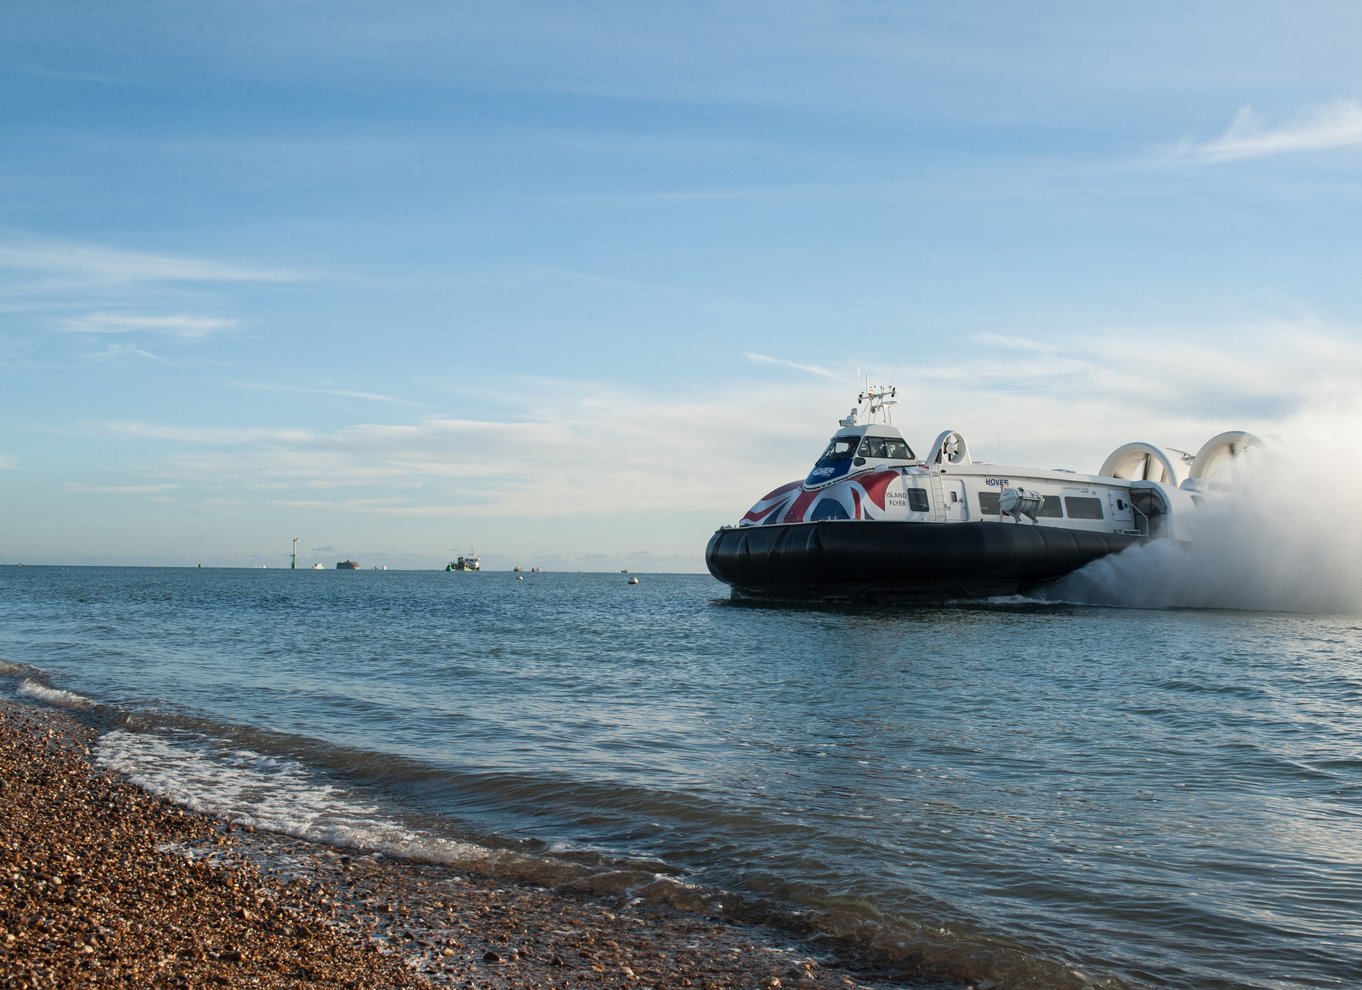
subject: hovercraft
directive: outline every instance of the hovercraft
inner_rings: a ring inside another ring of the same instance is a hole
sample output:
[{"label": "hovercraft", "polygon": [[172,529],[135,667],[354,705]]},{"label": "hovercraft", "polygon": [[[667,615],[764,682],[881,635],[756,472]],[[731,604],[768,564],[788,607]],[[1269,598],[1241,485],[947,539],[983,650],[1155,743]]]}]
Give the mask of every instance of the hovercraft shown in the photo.
[{"label": "hovercraft", "polygon": [[1193,511],[1211,486],[1209,476],[1260,440],[1239,430],[1208,440],[1197,455],[1140,442],[1117,447],[1095,475],[974,462],[964,437],[951,429],[939,434],[924,458],[916,455],[890,417],[898,394],[894,387],[867,387],[806,477],[775,489],[758,501],[736,525],[722,527],[711,537],[706,552],[707,569],[739,598],[779,601],[943,601],[1029,593],[1102,557],[1154,539],[1177,537],[1178,519]]}]

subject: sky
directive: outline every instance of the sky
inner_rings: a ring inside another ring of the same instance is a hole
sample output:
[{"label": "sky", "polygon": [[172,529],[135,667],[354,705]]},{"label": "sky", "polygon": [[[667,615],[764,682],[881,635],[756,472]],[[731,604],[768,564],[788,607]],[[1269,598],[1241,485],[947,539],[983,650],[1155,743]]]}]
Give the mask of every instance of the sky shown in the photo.
[{"label": "sky", "polygon": [[945,428],[963,432],[977,458],[1093,472],[1113,448],[1138,439],[1191,451],[1228,428],[1284,437],[1331,422],[1340,456],[1356,456],[1362,355],[1362,7],[1352,3],[916,4],[846,0],[619,2],[82,2],[6,0],[0,67],[0,563],[286,566],[296,537],[300,562],[430,569],[472,551],[491,569],[702,571],[705,541],[769,490],[805,474],[866,379],[900,388],[895,423],[920,451]]}]

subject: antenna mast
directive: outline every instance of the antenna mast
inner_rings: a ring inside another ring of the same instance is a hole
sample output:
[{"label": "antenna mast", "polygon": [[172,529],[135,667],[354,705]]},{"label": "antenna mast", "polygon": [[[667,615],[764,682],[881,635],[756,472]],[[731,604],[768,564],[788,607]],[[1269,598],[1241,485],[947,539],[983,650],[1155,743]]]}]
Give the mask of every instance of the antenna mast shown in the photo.
[{"label": "antenna mast", "polygon": [[858,403],[866,404],[867,422],[875,422],[876,415],[883,415],[883,421],[887,424],[892,424],[892,407],[898,404],[896,386],[871,386],[867,384],[866,388],[858,397]]}]

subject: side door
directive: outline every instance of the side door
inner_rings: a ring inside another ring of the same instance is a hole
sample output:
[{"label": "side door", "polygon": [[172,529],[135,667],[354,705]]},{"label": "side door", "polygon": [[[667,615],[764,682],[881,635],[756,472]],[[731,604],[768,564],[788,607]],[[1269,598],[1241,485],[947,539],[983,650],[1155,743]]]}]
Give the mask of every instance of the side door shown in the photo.
[{"label": "side door", "polygon": [[1116,490],[1108,490],[1108,506],[1114,529],[1125,532],[1135,532],[1134,516],[1128,492]]},{"label": "side door", "polygon": [[956,522],[967,521],[970,517],[964,482],[960,480],[934,475],[935,484],[933,486],[938,506],[938,519],[948,522]]}]

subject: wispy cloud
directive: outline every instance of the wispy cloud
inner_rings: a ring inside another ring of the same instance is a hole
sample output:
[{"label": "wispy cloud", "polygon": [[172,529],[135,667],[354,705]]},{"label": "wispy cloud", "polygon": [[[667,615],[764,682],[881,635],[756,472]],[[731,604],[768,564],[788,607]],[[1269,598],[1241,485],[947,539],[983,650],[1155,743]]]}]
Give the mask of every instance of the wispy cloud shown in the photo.
[{"label": "wispy cloud", "polygon": [[123,485],[93,485],[77,482],[67,482],[64,486],[67,491],[75,493],[88,494],[133,495],[161,494],[167,492],[176,490],[179,486],[171,483]]},{"label": "wispy cloud", "polygon": [[131,357],[153,361],[169,365],[174,363],[167,359],[145,349],[134,345],[121,343],[112,343],[107,346],[95,351],[86,352],[82,356],[84,361],[89,364],[103,363],[117,360],[127,357]]},{"label": "wispy cloud", "polygon": [[428,404],[378,393],[356,390],[332,388],[279,385],[275,384],[238,381],[230,383],[230,387],[242,390],[278,392],[327,396],[371,402],[382,403],[413,407],[424,407]]},{"label": "wispy cloud", "polygon": [[37,239],[0,230],[0,267],[81,282],[115,284],[162,282],[295,282],[305,279],[304,273],[285,269],[257,267],[192,257],[159,254],[72,242]]},{"label": "wispy cloud", "polygon": [[743,352],[743,356],[751,362],[779,366],[801,371],[833,380],[843,380],[843,376],[820,366],[800,363],[785,359],[749,352]]},{"label": "wispy cloud", "polygon": [[111,436],[160,441],[171,441],[192,444],[219,445],[308,443],[317,440],[319,435],[310,431],[284,428],[187,427],[126,420],[113,420],[97,424],[86,424],[76,428],[79,433],[97,436]]},{"label": "wispy cloud", "polygon": [[1349,99],[1335,99],[1291,121],[1275,125],[1248,106],[1241,108],[1223,135],[1210,141],[1184,143],[1174,150],[1171,158],[1206,163],[1214,163],[1340,148],[1362,146],[1362,104]]},{"label": "wispy cloud", "polygon": [[1029,338],[993,333],[979,333],[973,335],[968,339],[982,347],[1007,350],[1043,353],[1051,351],[1053,344]]},{"label": "wispy cloud", "polygon": [[138,332],[149,332],[189,340],[202,339],[235,328],[237,320],[194,316],[183,314],[158,316],[104,313],[93,313],[68,319],[58,328],[64,332],[94,334],[118,334]]}]

